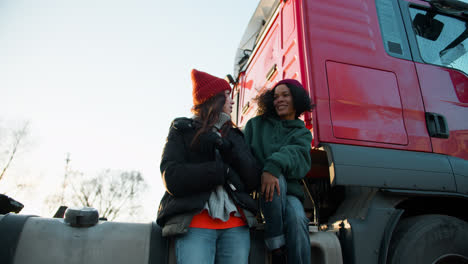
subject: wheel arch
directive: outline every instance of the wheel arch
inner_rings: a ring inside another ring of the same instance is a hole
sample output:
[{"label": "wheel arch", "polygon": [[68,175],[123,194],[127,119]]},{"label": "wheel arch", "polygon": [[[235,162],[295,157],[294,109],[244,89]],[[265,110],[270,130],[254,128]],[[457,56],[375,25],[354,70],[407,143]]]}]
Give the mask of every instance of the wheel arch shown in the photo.
[{"label": "wheel arch", "polygon": [[468,195],[456,193],[432,192],[428,191],[400,190],[385,190],[384,188],[383,192],[392,193],[398,193],[405,197],[398,202],[395,206],[396,209],[400,209],[404,211],[401,219],[409,217],[427,214],[436,214],[452,216],[460,219],[468,223],[468,218],[460,208],[468,208]]},{"label": "wheel arch", "polygon": [[397,190],[381,189],[382,193],[391,194],[400,196],[394,207],[398,213],[395,213],[392,218],[390,218],[386,225],[383,238],[381,244],[381,249],[379,257],[379,264],[383,264],[387,263],[388,253],[391,241],[395,230],[399,223],[408,218],[417,216],[434,214],[441,215],[445,215],[455,217],[468,223],[468,218],[460,208],[468,208],[468,196],[461,194],[451,193],[429,192],[409,190]]}]

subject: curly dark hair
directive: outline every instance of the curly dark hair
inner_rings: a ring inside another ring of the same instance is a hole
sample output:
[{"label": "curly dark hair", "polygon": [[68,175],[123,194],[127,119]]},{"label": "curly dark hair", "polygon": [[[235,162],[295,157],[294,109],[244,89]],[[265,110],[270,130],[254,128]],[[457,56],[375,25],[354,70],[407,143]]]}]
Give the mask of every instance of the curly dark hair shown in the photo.
[{"label": "curly dark hair", "polygon": [[[286,85],[289,89],[293,100],[294,106],[295,112],[296,110],[295,118],[298,118],[302,113],[311,111],[316,107],[311,102],[310,98],[307,92],[303,87],[287,83]],[[260,115],[274,117],[278,117],[276,110],[273,103],[275,90],[278,84],[270,90],[264,92],[255,98],[258,105],[257,115]]]}]

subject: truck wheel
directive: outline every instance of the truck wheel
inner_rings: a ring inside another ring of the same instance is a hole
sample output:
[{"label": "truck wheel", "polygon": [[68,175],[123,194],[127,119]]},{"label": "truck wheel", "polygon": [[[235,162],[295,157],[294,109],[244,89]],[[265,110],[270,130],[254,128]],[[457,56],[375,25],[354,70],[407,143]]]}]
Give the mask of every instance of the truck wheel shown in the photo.
[{"label": "truck wheel", "polygon": [[424,215],[403,219],[398,225],[392,237],[389,250],[389,258],[387,263],[394,264],[468,264],[468,223],[454,217],[442,215]]}]

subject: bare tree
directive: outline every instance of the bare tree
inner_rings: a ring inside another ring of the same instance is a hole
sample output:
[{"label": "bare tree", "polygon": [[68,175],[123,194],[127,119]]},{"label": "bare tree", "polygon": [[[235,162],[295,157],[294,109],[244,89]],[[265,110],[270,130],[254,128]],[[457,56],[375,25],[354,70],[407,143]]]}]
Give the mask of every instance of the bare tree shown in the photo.
[{"label": "bare tree", "polygon": [[1,167],[2,168],[0,174],[0,181],[4,177],[7,170],[10,166],[13,160],[19,149],[21,144],[24,140],[28,133],[29,123],[28,121],[25,121],[20,128],[16,129],[12,131],[11,136],[12,140],[8,146],[6,146],[6,150],[3,152],[7,154],[6,164]]},{"label": "bare tree", "polygon": [[138,203],[138,199],[143,192],[147,189],[147,184],[139,171],[133,171],[117,172],[108,169],[94,177],[87,178],[78,172],[69,172],[67,178],[68,180],[65,197],[61,195],[50,196],[49,201],[55,203],[63,199],[67,206],[73,206],[80,207],[84,206],[91,207],[98,209],[100,216],[110,220],[114,220],[118,217],[128,216],[129,217],[134,215],[142,206]]},{"label": "bare tree", "polygon": [[135,171],[116,173],[106,169],[106,171],[91,179],[83,181],[81,185],[78,186],[72,185],[74,192],[74,201],[75,205],[82,205],[97,208],[101,216],[113,221],[124,209],[128,215],[132,215],[137,211],[140,206],[136,203],[136,199],[147,187],[147,186],[140,172]]}]

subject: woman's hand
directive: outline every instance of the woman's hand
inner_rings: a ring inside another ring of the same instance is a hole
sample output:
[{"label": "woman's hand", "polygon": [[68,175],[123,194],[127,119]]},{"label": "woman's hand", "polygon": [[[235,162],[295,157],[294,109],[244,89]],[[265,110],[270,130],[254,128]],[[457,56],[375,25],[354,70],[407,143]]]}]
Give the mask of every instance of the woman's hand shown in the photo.
[{"label": "woman's hand", "polygon": [[279,182],[278,178],[277,178],[270,173],[265,171],[264,171],[261,176],[261,192],[264,196],[265,201],[268,202],[273,200],[274,193],[275,189],[276,188],[278,195],[280,195],[280,191]]}]

